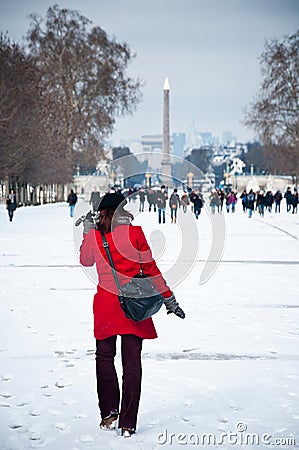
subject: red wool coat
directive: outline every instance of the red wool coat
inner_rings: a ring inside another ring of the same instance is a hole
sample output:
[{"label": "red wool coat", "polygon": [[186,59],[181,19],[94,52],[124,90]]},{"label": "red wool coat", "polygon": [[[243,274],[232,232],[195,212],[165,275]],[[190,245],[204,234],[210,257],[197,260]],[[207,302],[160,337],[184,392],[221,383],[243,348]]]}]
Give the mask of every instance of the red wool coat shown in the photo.
[{"label": "red wool coat", "polygon": [[[157,335],[152,319],[150,318],[140,322],[136,322],[125,317],[120,305],[117,294],[118,292],[103,244],[100,232],[96,230],[91,230],[84,238],[80,250],[80,263],[85,266],[89,266],[96,265],[98,276],[98,281],[97,292],[94,297],[93,309],[94,315],[94,337],[99,340],[105,339],[113,335],[133,334],[142,338],[152,339],[157,337]],[[119,225],[114,228],[113,232],[105,234],[114,264],[120,280],[121,285],[129,281],[131,277],[139,273],[141,262],[143,273],[152,277],[156,286],[166,299],[170,297],[172,293],[162,276],[152,256],[151,251],[141,227],[129,225]]]}]

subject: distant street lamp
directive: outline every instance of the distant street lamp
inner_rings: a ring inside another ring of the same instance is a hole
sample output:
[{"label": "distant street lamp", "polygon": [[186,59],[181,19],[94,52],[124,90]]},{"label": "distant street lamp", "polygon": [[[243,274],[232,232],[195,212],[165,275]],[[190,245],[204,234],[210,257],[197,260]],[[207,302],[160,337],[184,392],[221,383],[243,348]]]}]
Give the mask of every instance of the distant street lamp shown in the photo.
[{"label": "distant street lamp", "polygon": [[114,186],[115,182],[115,179],[116,175],[113,170],[112,168],[112,172],[110,174],[111,186]]},{"label": "distant street lamp", "polygon": [[146,181],[146,188],[150,188],[151,186],[151,174],[147,172],[145,175]]},{"label": "distant street lamp", "polygon": [[188,183],[188,187],[189,185],[192,189],[193,187],[193,182],[194,174],[191,172],[190,171],[187,175]]}]

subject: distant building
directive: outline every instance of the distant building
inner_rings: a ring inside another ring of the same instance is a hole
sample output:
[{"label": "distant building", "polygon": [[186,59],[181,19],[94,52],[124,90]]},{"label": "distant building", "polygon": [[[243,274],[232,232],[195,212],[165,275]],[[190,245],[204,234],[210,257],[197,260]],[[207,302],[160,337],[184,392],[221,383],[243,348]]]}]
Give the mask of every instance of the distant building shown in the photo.
[{"label": "distant building", "polygon": [[231,131],[227,130],[222,132],[222,144],[226,146],[230,145],[236,142],[237,139],[236,136],[233,136]]},{"label": "distant building", "polygon": [[[145,152],[149,152],[151,153],[159,151],[162,152],[162,134],[157,134],[153,135],[142,135],[141,138],[142,151]],[[170,138],[170,154],[174,153],[173,152],[173,138]]]},{"label": "distant building", "polygon": [[202,144],[203,146],[207,145],[211,145],[213,142],[213,137],[211,132],[200,132],[197,134],[201,137],[202,141]]},{"label": "distant building", "polygon": [[185,133],[173,133],[172,137],[173,141],[173,152],[174,156],[176,156],[182,158],[184,157],[184,152],[186,141],[186,137]]}]

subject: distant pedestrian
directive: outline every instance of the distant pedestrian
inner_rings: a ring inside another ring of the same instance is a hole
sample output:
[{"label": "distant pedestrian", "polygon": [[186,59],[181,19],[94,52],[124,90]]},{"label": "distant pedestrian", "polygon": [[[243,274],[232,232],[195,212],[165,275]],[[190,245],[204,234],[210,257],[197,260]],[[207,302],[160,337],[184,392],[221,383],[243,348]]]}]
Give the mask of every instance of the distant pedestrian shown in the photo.
[{"label": "distant pedestrian", "polygon": [[246,197],[246,208],[248,212],[248,217],[251,218],[252,216],[253,210],[254,212],[255,195],[252,189],[250,189],[250,190]]},{"label": "distant pedestrian", "polygon": [[292,214],[297,213],[298,201],[298,193],[297,189],[294,189],[294,192],[292,198],[292,208],[293,206]]},{"label": "distant pedestrian", "polygon": [[231,212],[234,213],[235,211],[235,206],[237,202],[237,198],[236,194],[232,191],[226,194],[226,209],[227,213],[229,213],[231,208]]},{"label": "distant pedestrian", "polygon": [[223,205],[225,197],[224,191],[221,189],[219,189],[217,193],[218,193],[218,196],[220,200],[220,206],[218,208],[218,213],[220,208],[220,211],[224,210],[223,209]]},{"label": "distant pedestrian", "polygon": [[7,197],[6,202],[6,208],[8,212],[9,220],[12,223],[14,212],[16,210],[17,206],[16,200],[16,196],[13,189],[11,189],[11,190]]},{"label": "distant pedestrian", "polygon": [[72,188],[69,195],[68,194],[67,203],[69,204],[70,210],[70,217],[74,217],[74,212],[75,206],[78,200],[77,195]]},{"label": "distant pedestrian", "polygon": [[264,210],[266,206],[266,198],[263,190],[260,190],[257,194],[256,205],[258,209],[259,213],[261,217],[264,217]]},{"label": "distant pedestrian", "polygon": [[152,206],[155,213],[156,212],[156,208],[157,198],[156,191],[155,191],[152,189],[147,189],[147,194],[146,192],[147,198],[147,200],[149,204],[149,212],[151,212]]},{"label": "distant pedestrian", "polygon": [[141,187],[139,191],[139,201],[140,203],[139,208],[139,212],[143,212],[144,210],[145,196],[145,192],[143,188]]},{"label": "distant pedestrian", "polygon": [[265,198],[265,205],[269,212],[272,212],[272,206],[274,201],[274,197],[271,191],[267,191]]},{"label": "distant pedestrian", "polygon": [[93,212],[95,212],[99,209],[98,208],[100,201],[100,197],[101,199],[100,193],[95,185],[93,192],[92,192],[90,197],[89,204],[92,205]]},{"label": "distant pedestrian", "polygon": [[246,189],[244,189],[241,195],[240,196],[241,200],[242,198],[242,204],[243,212],[246,213],[246,209],[247,209],[246,205],[247,201],[247,193]]},{"label": "distant pedestrian", "polygon": [[287,212],[290,212],[292,204],[292,199],[293,195],[292,194],[291,189],[292,188],[288,187],[286,193],[285,191],[284,197],[286,200]]},{"label": "distant pedestrian", "polygon": [[156,198],[158,210],[158,221],[160,225],[162,222],[165,223],[165,216],[166,202],[168,198],[168,196],[166,190],[165,185],[161,185],[161,190],[157,192],[157,196]]},{"label": "distant pedestrian", "polygon": [[201,195],[198,189],[196,191],[192,191],[190,195],[190,200],[193,204],[193,210],[196,218],[197,220],[200,214],[201,214],[201,210],[203,206],[203,200]]},{"label": "distant pedestrian", "polygon": [[184,192],[181,197],[181,204],[183,208],[183,212],[186,213],[187,211],[187,207],[190,203],[188,193],[186,192]]},{"label": "distant pedestrian", "polygon": [[235,211],[235,206],[237,202],[237,197],[235,193],[235,192],[232,191],[230,194],[229,200],[231,207],[231,212],[234,213]]},{"label": "distant pedestrian", "polygon": [[169,205],[171,212],[171,223],[176,223],[177,218],[177,214],[179,207],[180,203],[180,199],[176,189],[174,189],[174,190],[170,197],[169,201]]},{"label": "distant pedestrian", "polygon": [[215,210],[217,206],[217,208],[219,213],[219,208],[221,204],[221,202],[216,190],[214,189],[213,189],[209,198],[210,202],[210,206],[211,208],[212,214],[215,214]]},{"label": "distant pedestrian", "polygon": [[278,191],[274,194],[275,210],[275,213],[280,213],[280,205],[283,198],[280,190],[276,190]]}]

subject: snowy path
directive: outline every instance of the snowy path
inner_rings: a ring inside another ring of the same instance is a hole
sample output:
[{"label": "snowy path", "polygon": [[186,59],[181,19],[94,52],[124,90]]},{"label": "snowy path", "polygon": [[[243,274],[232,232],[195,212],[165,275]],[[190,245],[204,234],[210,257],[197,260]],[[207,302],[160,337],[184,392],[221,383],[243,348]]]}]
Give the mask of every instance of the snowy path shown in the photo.
[{"label": "snowy path", "polygon": [[[140,449],[181,448],[240,448],[240,445],[220,444],[221,433],[236,432],[239,439],[247,433],[268,434],[271,445],[255,444],[246,448],[299,448],[299,303],[298,286],[299,264],[299,215],[285,214],[267,214],[263,220],[256,215],[250,220],[241,212],[240,204],[235,215],[225,215],[226,241],[222,261],[209,281],[201,286],[198,282],[210,245],[210,221],[205,211],[197,223],[201,248],[190,273],[174,290],[187,315],[186,321],[167,316],[163,310],[154,319],[160,339],[144,342],[143,365],[143,386],[137,434],[128,441],[118,437],[116,432],[105,432],[98,429],[99,418],[95,389],[92,301],[95,285],[79,265],[73,243],[73,227],[66,204],[22,208],[17,210],[14,222],[9,224],[4,206],[0,206],[0,320],[1,330],[0,353],[0,450],[43,448],[50,450]],[[136,218],[136,224],[142,224],[148,237],[154,240],[164,234],[169,245],[157,260],[163,273],[171,267],[177,257],[178,227],[170,224],[158,227],[154,213],[145,212]],[[191,440],[205,433],[214,433],[219,445],[195,445]],[[296,438],[296,445],[274,445],[274,438]],[[120,360],[117,355],[117,367],[121,376]],[[240,422],[247,426],[247,431],[241,431]],[[186,437],[177,437],[182,432]]]}]

